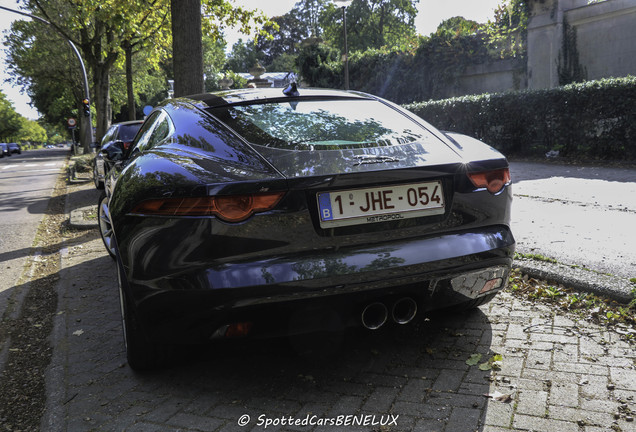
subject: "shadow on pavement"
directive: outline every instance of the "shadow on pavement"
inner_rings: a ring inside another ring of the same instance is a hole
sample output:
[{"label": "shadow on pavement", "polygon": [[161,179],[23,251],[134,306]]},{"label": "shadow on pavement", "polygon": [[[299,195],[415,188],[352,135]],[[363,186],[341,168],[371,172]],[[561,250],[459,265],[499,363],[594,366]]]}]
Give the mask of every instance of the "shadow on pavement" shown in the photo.
[{"label": "shadow on pavement", "polygon": [[[58,430],[155,430],[160,427],[214,430],[224,425],[232,429],[243,415],[251,416],[250,428],[267,418],[330,419],[338,416],[375,415],[375,421],[387,421],[399,416],[390,431],[482,430],[486,411],[490,372],[465,364],[473,353],[481,353],[485,361],[491,357],[492,327],[486,316],[479,309],[471,313],[435,316],[416,325],[384,328],[376,332],[359,331],[328,336],[316,334],[297,339],[219,343],[198,349],[184,348],[182,360],[172,367],[149,374],[136,374],[127,366],[124,351],[114,262],[97,247],[96,253],[62,270],[59,296],[61,313],[58,318],[51,387],[61,389],[48,402],[51,410],[43,427]],[[335,427],[332,430],[380,430],[377,426]]]}]

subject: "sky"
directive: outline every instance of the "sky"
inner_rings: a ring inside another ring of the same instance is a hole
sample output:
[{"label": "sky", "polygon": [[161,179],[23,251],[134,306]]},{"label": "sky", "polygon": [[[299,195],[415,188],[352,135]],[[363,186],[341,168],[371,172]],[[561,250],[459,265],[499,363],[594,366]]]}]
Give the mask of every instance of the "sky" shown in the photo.
[{"label": "sky", "polygon": [[[494,9],[504,0],[418,0],[418,12],[415,22],[418,33],[424,35],[428,35],[434,31],[440,23],[446,19],[457,16],[483,23],[494,17]],[[37,119],[39,115],[36,109],[29,106],[30,100],[26,94],[21,93],[21,89],[5,82],[7,78],[5,58],[5,48],[3,44],[0,48],[0,88],[12,103],[17,112],[30,119]],[[265,15],[270,17],[283,15],[292,9],[297,0],[234,0],[234,4],[251,9],[261,9]],[[0,42],[4,41],[5,31],[9,29],[13,20],[23,18],[19,15],[11,13],[0,9]],[[229,29],[226,33],[226,39],[230,48],[239,38],[249,39],[249,36],[242,35]],[[0,0],[0,6],[19,10],[16,0]]]}]

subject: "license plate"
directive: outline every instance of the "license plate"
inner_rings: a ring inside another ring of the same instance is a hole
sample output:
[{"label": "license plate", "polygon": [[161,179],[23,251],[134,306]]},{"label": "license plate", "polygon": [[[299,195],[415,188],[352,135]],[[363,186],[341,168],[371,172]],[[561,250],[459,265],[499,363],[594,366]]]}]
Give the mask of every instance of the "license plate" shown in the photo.
[{"label": "license plate", "polygon": [[437,181],[428,182],[359,189],[324,192],[317,194],[318,206],[320,214],[320,227],[325,228],[398,220],[444,213],[444,197],[441,182]]}]

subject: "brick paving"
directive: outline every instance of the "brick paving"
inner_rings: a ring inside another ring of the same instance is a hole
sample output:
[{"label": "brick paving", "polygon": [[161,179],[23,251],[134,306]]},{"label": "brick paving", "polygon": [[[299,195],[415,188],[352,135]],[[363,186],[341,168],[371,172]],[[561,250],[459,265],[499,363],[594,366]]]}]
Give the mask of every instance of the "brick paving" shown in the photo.
[{"label": "brick paving", "polygon": [[[135,374],[127,365],[123,349],[115,269],[94,228],[95,238],[69,247],[63,253],[63,268],[59,284],[59,309],[53,336],[54,358],[47,377],[48,407],[41,430],[70,431],[277,431],[534,431],[559,432],[636,431],[636,353],[634,346],[621,340],[618,333],[542,304],[534,304],[506,293],[471,313],[432,317],[415,325],[384,328],[376,332],[357,332],[331,337],[310,336],[303,339],[220,344],[184,353],[184,360],[170,368],[149,374]],[[478,367],[496,354],[502,355],[500,370],[482,371]],[[465,362],[474,354],[483,355],[476,366]],[[484,395],[501,396],[499,401]]]}]

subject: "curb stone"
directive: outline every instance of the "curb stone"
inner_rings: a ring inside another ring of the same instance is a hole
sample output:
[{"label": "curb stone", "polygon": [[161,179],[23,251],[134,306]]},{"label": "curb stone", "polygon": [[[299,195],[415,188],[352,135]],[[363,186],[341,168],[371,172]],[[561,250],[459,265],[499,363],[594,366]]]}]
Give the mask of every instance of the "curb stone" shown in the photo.
[{"label": "curb stone", "polygon": [[636,286],[627,279],[616,276],[598,273],[594,271],[558,263],[553,263],[528,259],[515,259],[513,263],[513,268],[518,268],[523,273],[533,278],[552,282],[563,285],[570,288],[606,297],[621,303],[628,303],[635,298],[633,292]]},{"label": "curb stone", "polygon": [[69,220],[69,224],[72,228],[81,229],[89,229],[97,227],[98,223],[97,218],[91,219],[85,218],[85,214],[92,211],[96,212],[97,205],[92,205],[75,209],[70,211]]}]

